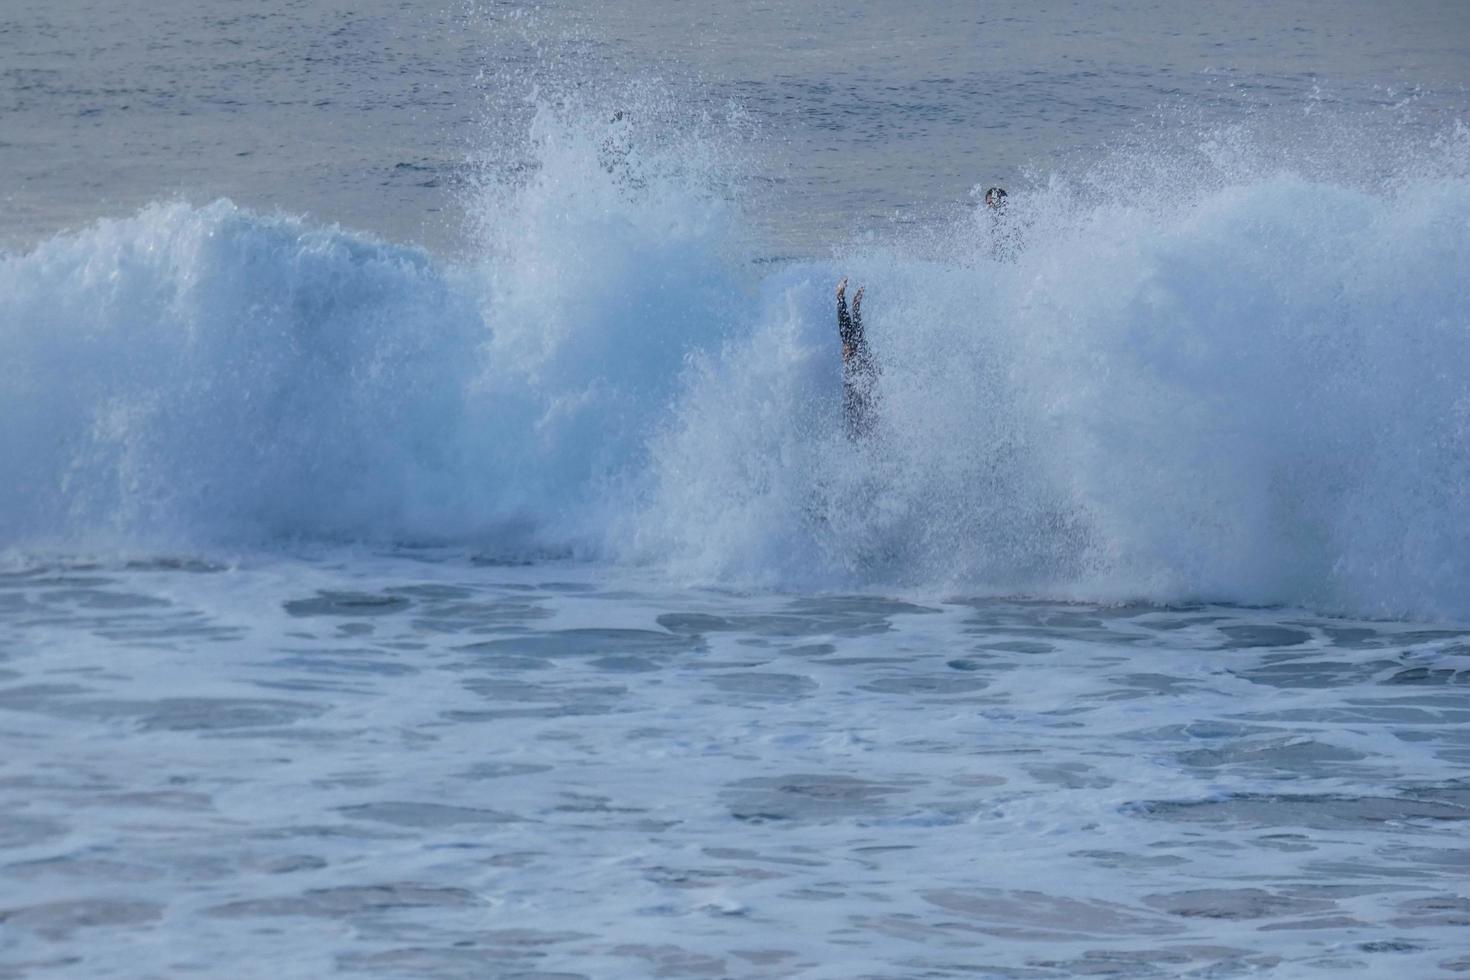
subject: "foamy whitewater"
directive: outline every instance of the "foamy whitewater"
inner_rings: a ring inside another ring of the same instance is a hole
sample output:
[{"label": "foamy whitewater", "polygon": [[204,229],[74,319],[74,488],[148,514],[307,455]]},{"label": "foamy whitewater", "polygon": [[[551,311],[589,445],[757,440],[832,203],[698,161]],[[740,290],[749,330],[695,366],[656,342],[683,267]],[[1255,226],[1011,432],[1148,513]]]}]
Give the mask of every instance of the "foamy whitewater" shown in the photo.
[{"label": "foamy whitewater", "polygon": [[[529,138],[538,165],[523,182],[485,187],[476,199],[480,253],[464,262],[230,205],[164,204],[52,240],[0,264],[0,411],[10,478],[0,492],[0,540],[20,546],[108,539],[169,547],[299,540],[462,543],[491,554],[579,556],[668,568],[679,580],[782,588],[917,587],[1089,598],[1284,603],[1364,615],[1470,616],[1470,331],[1469,135],[1459,129],[1366,188],[1263,167],[1244,150],[1207,168],[1210,143],[1180,161],[1114,160],[1084,183],[1055,182],[1015,201],[999,230],[982,208],[924,236],[851,246],[836,260],[754,264],[717,182],[716,148],[692,138],[637,143],[639,131],[599,114],[541,110]],[[868,284],[868,334],[883,371],[881,427],[870,443],[853,447],[842,434],[831,291],[841,274]]]},{"label": "foamy whitewater", "polygon": [[[731,100],[687,98],[680,82],[619,75],[628,4],[575,59],[541,52],[536,83],[489,106],[455,168],[464,231],[456,247],[426,248],[269,207],[174,196],[0,254],[0,977],[786,978],[1450,977],[1470,969],[1470,333],[1470,130],[1397,95],[1306,98],[1266,112],[1163,109],[1066,165],[1034,164],[998,217],[970,197],[845,230],[823,210],[864,183],[775,126],[783,99],[841,103],[824,81],[765,73]],[[935,136],[925,99],[964,113],[966,77],[937,60],[933,79],[854,82],[888,165]],[[846,436],[833,287],[842,276],[865,286],[864,323],[880,371],[874,431]],[[387,83],[341,54],[312,61],[346,92]],[[418,50],[365,21],[327,50]],[[1006,105],[1020,122],[1056,111],[1022,93]],[[225,38],[234,20],[188,28]],[[712,39],[709,66],[736,57]]]}]

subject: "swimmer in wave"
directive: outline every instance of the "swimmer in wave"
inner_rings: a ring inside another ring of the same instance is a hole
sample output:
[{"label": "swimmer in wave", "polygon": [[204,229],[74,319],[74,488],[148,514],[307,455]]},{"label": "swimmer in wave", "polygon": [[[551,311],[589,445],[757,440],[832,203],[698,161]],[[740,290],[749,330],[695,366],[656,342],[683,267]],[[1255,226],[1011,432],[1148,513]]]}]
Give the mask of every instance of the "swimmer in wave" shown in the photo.
[{"label": "swimmer in wave", "polygon": [[837,319],[843,359],[844,419],[848,436],[854,439],[862,437],[870,431],[873,421],[878,369],[865,337],[861,312],[864,288],[860,285],[853,296],[850,314],[846,298],[848,280],[845,276],[836,286]]}]

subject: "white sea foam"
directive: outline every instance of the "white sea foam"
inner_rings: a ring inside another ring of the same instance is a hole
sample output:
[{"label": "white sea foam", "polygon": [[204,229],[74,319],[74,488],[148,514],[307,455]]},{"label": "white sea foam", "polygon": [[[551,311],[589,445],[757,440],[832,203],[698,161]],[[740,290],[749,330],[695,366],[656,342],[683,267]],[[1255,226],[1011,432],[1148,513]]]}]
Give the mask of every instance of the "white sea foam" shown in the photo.
[{"label": "white sea foam", "polygon": [[[1072,596],[1284,602],[1359,613],[1464,616],[1470,578],[1470,285],[1470,181],[1464,132],[1354,180],[1281,154],[1250,154],[1216,136],[1157,165],[1135,148],[1077,180],[1052,179],[1012,198],[1010,247],[997,252],[983,211],[926,235],[869,240],[826,261],[756,264],[721,172],[718,140],[670,131],[664,115],[542,110],[526,142],[534,165],[472,198],[482,254],[453,261],[290,217],[253,215],[230,204],[160,204],[0,259],[0,459],[0,544],[21,548],[112,539],[191,545],[282,539],[439,540],[498,551],[550,551],[664,566],[683,579],[796,587],[926,585]],[[867,331],[883,369],[879,431],[862,446],[843,438],[831,287],[840,273],[868,284]]]}]

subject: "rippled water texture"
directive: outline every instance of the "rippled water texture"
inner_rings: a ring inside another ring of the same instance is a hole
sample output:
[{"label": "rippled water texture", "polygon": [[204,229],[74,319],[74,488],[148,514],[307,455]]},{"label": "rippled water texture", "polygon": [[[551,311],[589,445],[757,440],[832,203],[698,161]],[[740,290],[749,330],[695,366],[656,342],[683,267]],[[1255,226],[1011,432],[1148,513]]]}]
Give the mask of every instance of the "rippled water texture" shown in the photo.
[{"label": "rippled water texture", "polygon": [[[1241,122],[1289,105],[1283,140],[1294,140],[1312,109],[1380,110],[1413,103],[1421,114],[1393,137],[1462,118],[1470,69],[1470,12],[1460,0],[1337,0],[1243,0],[1227,5],[1138,2],[1103,6],[1011,0],[851,3],[687,3],[680,0],[459,0],[453,3],[404,3],[399,0],[255,0],[245,9],[230,0],[154,0],[143,10],[128,0],[8,0],[0,9],[0,175],[0,245],[23,248],[54,232],[180,194],[203,201],[224,195],[259,211],[279,208],[442,249],[465,247],[461,200],[479,165],[513,172],[536,162],[515,143],[528,91],[618,93],[632,80],[656,80],[693,120],[739,104],[764,139],[747,188],[769,254],[822,255],[857,232],[932,218],[955,207],[977,183],[1015,185],[1090,161],[1100,145],[1115,145],[1161,107],[1186,108],[1204,128]],[[639,119],[650,115],[636,100],[621,103]]]},{"label": "rippled water texture", "polygon": [[21,565],[0,580],[0,976],[721,977],[1422,976],[1470,970],[1468,874],[1470,629],[1320,619],[1291,609],[1104,607],[962,597],[790,596],[673,590],[580,564],[505,565],[421,553],[217,564]]}]

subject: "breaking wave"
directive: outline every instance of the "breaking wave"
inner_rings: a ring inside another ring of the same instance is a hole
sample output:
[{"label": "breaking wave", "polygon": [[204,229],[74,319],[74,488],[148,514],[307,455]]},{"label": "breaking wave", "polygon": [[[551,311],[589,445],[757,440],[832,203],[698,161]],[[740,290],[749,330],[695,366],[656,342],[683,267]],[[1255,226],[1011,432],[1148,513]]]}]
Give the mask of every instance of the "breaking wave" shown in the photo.
[{"label": "breaking wave", "polygon": [[[1470,139],[1455,131],[1360,180],[1321,172],[1213,136],[1173,155],[1128,149],[1080,178],[1052,177],[1014,195],[1003,227],[968,209],[939,229],[880,237],[816,261],[757,262],[715,136],[642,132],[628,116],[542,108],[526,141],[534,165],[480,187],[469,204],[479,249],[455,260],[287,216],[253,214],[229,204],[162,203],[0,258],[0,546],[74,549],[102,539],[187,547],[297,540],[449,543],[504,553],[551,553],[656,565],[683,579],[783,588],[928,587],[1101,598],[1293,603],[1362,614],[1470,616]],[[867,283],[867,334],[882,368],[879,424],[865,442],[844,437],[831,287],[840,274]]]}]

